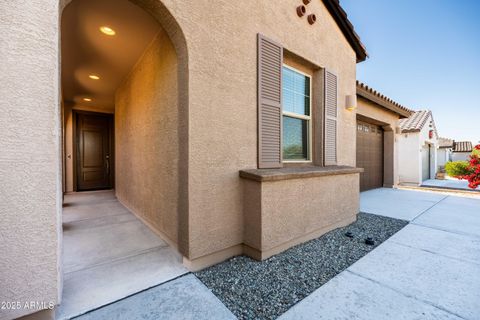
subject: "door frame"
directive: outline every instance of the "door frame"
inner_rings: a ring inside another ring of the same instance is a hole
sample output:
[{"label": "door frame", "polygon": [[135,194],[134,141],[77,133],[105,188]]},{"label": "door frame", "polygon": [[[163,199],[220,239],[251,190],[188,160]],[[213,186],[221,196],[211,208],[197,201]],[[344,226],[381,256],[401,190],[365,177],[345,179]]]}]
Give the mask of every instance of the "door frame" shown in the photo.
[{"label": "door frame", "polygon": [[111,158],[110,171],[110,176],[111,186],[113,190],[115,186],[115,156],[114,121],[114,114],[110,113],[106,113],[90,111],[78,110],[72,110],[72,137],[73,141],[72,154],[73,180],[73,192],[79,192],[78,183],[78,175],[77,177],[78,165],[77,160],[79,151],[78,150],[79,145],[78,144],[79,139],[77,125],[78,127],[78,114],[100,116],[109,118],[109,141],[111,149],[110,160]]},{"label": "door frame", "polygon": [[[432,179],[432,156],[433,154],[431,148],[432,150],[432,146],[433,145],[428,142],[424,142],[424,143],[421,148],[421,165],[420,184],[421,184],[426,180]],[[424,167],[424,166],[426,164],[428,168],[428,174],[427,179],[424,180],[424,172],[427,171]],[[424,162],[424,156],[423,154],[424,150],[427,154],[426,155],[426,163],[425,163]]]}]

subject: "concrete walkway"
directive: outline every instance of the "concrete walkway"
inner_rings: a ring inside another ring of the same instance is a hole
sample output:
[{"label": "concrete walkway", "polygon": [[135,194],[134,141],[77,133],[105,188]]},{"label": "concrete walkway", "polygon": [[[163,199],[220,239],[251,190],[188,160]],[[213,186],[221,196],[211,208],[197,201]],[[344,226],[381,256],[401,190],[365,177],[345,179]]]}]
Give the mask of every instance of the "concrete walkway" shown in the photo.
[{"label": "concrete walkway", "polygon": [[77,193],[65,196],[63,215],[63,262],[64,280],[62,302],[56,310],[57,319],[68,319],[113,302],[151,287],[158,285],[188,272],[182,263],[181,256],[164,241],[156,235],[122,205],[116,199],[113,191],[98,191]]},{"label": "concrete walkway", "polygon": [[468,182],[465,180],[460,180],[453,178],[448,177],[445,180],[431,179],[423,181],[421,186],[424,187],[430,187],[457,190],[478,191],[480,192],[480,187],[474,190],[468,187]]},{"label": "concrete walkway", "polygon": [[363,258],[358,261],[284,314],[280,319],[478,319],[480,314],[480,197],[461,197],[435,193],[388,189],[379,189],[361,193],[361,211],[391,217],[409,220],[410,224]]},{"label": "concrete walkway", "polygon": [[87,314],[76,319],[79,320],[130,320],[143,319],[154,320],[158,319],[167,320],[181,320],[186,319],[193,320],[236,319],[235,317],[201,281],[191,274],[182,277],[124,299],[113,304]]}]

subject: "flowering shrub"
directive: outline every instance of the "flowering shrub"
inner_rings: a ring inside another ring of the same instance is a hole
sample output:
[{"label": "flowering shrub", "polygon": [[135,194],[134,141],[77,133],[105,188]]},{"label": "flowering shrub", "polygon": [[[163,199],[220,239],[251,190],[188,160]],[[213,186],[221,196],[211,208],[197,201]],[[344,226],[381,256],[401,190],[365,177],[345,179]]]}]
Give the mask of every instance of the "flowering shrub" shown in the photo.
[{"label": "flowering shrub", "polygon": [[470,158],[464,165],[460,164],[454,165],[453,163],[446,169],[448,174],[452,173],[451,175],[459,179],[467,180],[469,182],[468,186],[472,189],[476,189],[480,184],[480,144],[476,145],[472,153],[469,157]]},{"label": "flowering shrub", "polygon": [[468,170],[469,165],[469,161],[455,161],[451,162],[447,162],[445,165],[445,170],[447,174],[451,177],[457,177],[469,174],[469,168]]}]

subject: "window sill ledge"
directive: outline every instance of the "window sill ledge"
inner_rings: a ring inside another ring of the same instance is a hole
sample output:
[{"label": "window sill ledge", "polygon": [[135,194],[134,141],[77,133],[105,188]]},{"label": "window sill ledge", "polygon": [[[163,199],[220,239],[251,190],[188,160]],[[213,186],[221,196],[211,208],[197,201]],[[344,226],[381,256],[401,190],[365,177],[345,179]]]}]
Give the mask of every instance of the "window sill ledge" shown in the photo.
[{"label": "window sill ledge", "polygon": [[259,169],[241,170],[239,174],[241,178],[261,182],[275,181],[295,179],[300,179],[325,176],[355,174],[363,172],[363,168],[358,168],[347,166],[329,166],[325,167],[313,166],[303,166],[299,167],[286,167],[275,169]]}]

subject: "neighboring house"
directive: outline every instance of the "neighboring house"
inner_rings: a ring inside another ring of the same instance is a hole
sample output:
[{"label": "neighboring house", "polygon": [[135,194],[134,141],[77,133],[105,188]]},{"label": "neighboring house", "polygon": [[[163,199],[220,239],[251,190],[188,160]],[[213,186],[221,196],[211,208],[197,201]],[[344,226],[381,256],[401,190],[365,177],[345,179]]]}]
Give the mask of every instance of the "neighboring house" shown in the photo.
[{"label": "neighboring house", "polygon": [[[240,4],[229,1],[115,0],[41,0],[37,1],[4,1],[0,4],[2,48],[2,73],[6,76],[1,88],[0,127],[1,222],[0,301],[49,301],[60,304],[62,293],[62,192],[115,188],[117,198],[182,255],[186,266],[195,270],[243,253],[258,259],[265,259],[292,246],[354,221],[359,210],[359,170],[356,166],[357,114],[348,108],[356,93],[356,64],[366,59],[366,52],[338,0],[313,0],[304,8],[302,1],[272,1],[242,0]],[[370,115],[362,105],[358,114],[378,120],[383,130],[392,128],[393,118],[403,116],[404,110],[381,100],[375,108],[389,110]],[[435,145],[436,141],[423,138],[423,130],[431,130],[427,118],[417,142],[419,148],[427,141]],[[8,317],[22,316],[35,310],[12,310]],[[383,184],[394,184],[389,171]],[[386,133],[390,151],[394,134]],[[135,23],[123,23],[129,16]],[[390,158],[385,167],[392,166]]]},{"label": "neighboring house", "polygon": [[419,185],[425,180],[430,179],[435,177],[437,170],[437,160],[438,136],[434,120],[431,111],[425,110],[414,112],[410,117],[399,121],[401,133],[398,137],[399,155],[399,184]]},{"label": "neighboring house", "polygon": [[437,165],[438,169],[443,168],[447,162],[453,161],[452,160],[452,153],[454,142],[454,140],[440,137],[438,140],[437,161]]},{"label": "neighboring house", "polygon": [[396,139],[396,129],[399,120],[410,116],[411,110],[397,103],[362,83],[357,82],[357,122],[356,155],[357,167],[363,168],[364,172],[360,174],[360,190],[363,191],[375,188],[384,187],[392,187],[398,184],[398,151]]},{"label": "neighboring house", "polygon": [[473,149],[472,143],[469,141],[454,141],[453,145],[452,156],[452,161],[464,161],[468,160],[471,153],[472,153]]}]

